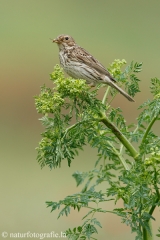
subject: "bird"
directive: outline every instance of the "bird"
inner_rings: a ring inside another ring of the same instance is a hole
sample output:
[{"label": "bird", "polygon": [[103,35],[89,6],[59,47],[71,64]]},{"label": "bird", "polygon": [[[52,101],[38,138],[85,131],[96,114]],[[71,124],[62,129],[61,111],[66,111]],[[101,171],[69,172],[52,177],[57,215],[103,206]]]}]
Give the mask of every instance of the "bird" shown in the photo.
[{"label": "bird", "polygon": [[103,65],[87,51],[83,48],[76,44],[75,40],[70,36],[68,35],[62,34],[57,37],[58,38],[53,39],[53,43],[57,44],[59,48],[59,54],[60,64],[61,66],[68,75],[75,79],[81,79],[86,80],[86,83],[93,87],[97,84],[100,83],[106,84],[117,90],[119,92],[126,98],[131,102],[135,102],[134,99],[121,88],[116,84],[116,80],[113,77]]}]

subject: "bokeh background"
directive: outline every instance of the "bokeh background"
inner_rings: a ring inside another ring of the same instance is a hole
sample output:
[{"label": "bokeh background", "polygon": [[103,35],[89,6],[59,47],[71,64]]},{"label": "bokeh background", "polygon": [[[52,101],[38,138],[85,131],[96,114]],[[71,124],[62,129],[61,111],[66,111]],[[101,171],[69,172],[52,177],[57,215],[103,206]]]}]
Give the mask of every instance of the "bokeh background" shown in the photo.
[{"label": "bokeh background", "polygon": [[[160,77],[159,67],[160,61],[160,1],[156,0],[149,1],[109,0],[89,1],[61,0],[0,0],[0,82],[0,144],[1,148],[0,155],[1,166],[0,171],[0,190],[1,194],[0,207],[0,232],[49,232],[54,231],[58,233],[68,228],[72,228],[79,225],[84,212],[72,211],[70,217],[63,217],[57,220],[58,212],[50,213],[50,209],[46,209],[45,201],[50,200],[57,201],[80,190],[76,188],[75,183],[71,175],[75,170],[86,171],[92,168],[96,159],[96,151],[87,146],[72,163],[70,169],[64,160],[61,168],[50,171],[47,167],[41,170],[36,160],[37,152],[34,150],[41,138],[40,133],[44,130],[38,120],[41,116],[36,113],[33,97],[39,94],[41,85],[52,86],[48,76],[53,70],[55,64],[59,63],[57,46],[48,38],[55,38],[58,34],[67,33],[74,37],[78,43],[90,52],[107,67],[115,58],[126,59],[129,64],[133,60],[144,63],[143,72],[139,75],[142,80],[141,85],[141,92],[135,98],[137,103],[131,104],[119,94],[113,103],[113,107],[121,107],[128,123],[135,122],[138,112],[137,108],[144,101],[150,98],[149,85],[151,77]],[[103,228],[99,230],[98,240],[107,239],[113,240],[118,239],[134,239],[130,232],[130,228],[121,223],[120,218],[109,214],[96,216],[101,221]],[[153,225],[155,235],[160,224],[159,211],[154,214],[157,220]],[[112,209],[113,205],[107,204],[106,209]]]}]

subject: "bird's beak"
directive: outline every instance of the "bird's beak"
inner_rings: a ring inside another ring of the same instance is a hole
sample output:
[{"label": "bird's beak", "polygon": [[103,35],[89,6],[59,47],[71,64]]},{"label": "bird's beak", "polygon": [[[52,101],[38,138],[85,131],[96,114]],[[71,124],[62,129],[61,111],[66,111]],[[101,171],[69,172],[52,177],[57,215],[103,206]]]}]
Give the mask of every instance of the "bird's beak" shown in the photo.
[{"label": "bird's beak", "polygon": [[55,43],[59,43],[58,39],[53,39],[54,44]]}]

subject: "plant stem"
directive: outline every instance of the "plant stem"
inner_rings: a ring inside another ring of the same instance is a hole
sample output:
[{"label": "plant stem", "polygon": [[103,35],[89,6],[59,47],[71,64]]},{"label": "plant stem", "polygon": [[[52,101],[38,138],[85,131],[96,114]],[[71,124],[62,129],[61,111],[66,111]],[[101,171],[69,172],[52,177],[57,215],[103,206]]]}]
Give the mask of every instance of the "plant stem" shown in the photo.
[{"label": "plant stem", "polygon": [[141,145],[142,144],[143,144],[148,134],[154,123],[157,119],[158,116],[156,116],[156,118],[155,116],[149,124],[142,139]]},{"label": "plant stem", "polygon": [[107,98],[107,96],[109,92],[110,88],[110,87],[109,85],[104,95],[102,102],[104,104],[106,104]]},{"label": "plant stem", "polygon": [[150,219],[149,224],[150,231],[152,235],[150,235],[150,234],[147,230],[147,229],[143,227],[143,240],[153,240],[153,234],[151,221]]},{"label": "plant stem", "polygon": [[159,202],[160,198],[158,196],[157,198],[154,205],[150,208],[149,213],[151,215],[152,215],[157,205],[155,204]]},{"label": "plant stem", "polygon": [[116,149],[117,148],[113,148],[115,147],[109,142],[108,143],[112,148],[115,153],[120,160],[125,169],[126,170],[130,170],[130,169],[123,157],[121,155]]},{"label": "plant stem", "polygon": [[81,124],[85,122],[87,123],[87,120],[83,120],[81,121],[80,121],[74,124],[67,128],[66,129],[62,138],[63,139],[67,134],[70,130]]},{"label": "plant stem", "polygon": [[[111,87],[109,85],[106,91],[102,100],[102,102],[105,106],[107,101],[107,96],[109,92]],[[114,99],[116,95],[116,93],[112,98],[108,104],[110,107],[110,104]]]},{"label": "plant stem", "polygon": [[99,120],[102,122],[110,129],[111,129],[113,133],[120,141],[127,149],[130,153],[132,157],[136,160],[137,160],[137,159],[139,155],[139,154],[129,141],[127,139],[119,130],[113,123],[111,123],[104,113],[101,113],[102,118]]},{"label": "plant stem", "polygon": [[152,206],[149,211],[149,214],[152,215],[160,199],[160,194],[159,189],[157,185],[158,181],[158,178],[156,168],[154,168],[155,175],[154,178],[154,186],[157,196],[157,197],[154,204]]},{"label": "plant stem", "polygon": [[[120,149],[120,154],[124,153],[123,152],[124,145],[122,143]],[[134,135],[137,131],[139,127],[138,124],[137,126],[133,132]],[[128,139],[131,140],[131,139],[132,138]]]}]

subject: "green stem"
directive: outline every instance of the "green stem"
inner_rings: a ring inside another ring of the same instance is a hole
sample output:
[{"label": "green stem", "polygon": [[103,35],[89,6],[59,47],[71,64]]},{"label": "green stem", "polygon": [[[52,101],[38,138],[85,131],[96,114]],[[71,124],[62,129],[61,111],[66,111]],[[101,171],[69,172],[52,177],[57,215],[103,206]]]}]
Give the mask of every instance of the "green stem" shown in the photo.
[{"label": "green stem", "polygon": [[160,198],[158,196],[157,198],[154,205],[150,208],[149,213],[151,215],[152,215],[157,205],[155,204],[159,202]]},{"label": "green stem", "polygon": [[153,240],[153,234],[151,221],[150,219],[149,224],[150,231],[152,235],[150,235],[150,234],[147,230],[147,229],[143,227],[143,240]]},{"label": "green stem", "polygon": [[[119,131],[120,130],[109,121],[104,113],[102,113],[102,119],[100,121],[104,123],[107,127],[111,129],[112,131],[121,142],[123,146],[125,146],[130,153],[132,157],[136,160],[139,154],[136,150],[123,134]],[[114,151],[121,161],[123,165],[126,170],[129,170],[129,167],[128,166],[117,150],[112,146]],[[102,103],[105,104],[106,104],[107,98],[108,92],[109,94],[110,87],[111,86],[109,86],[106,91],[103,98]]]},{"label": "green stem", "polygon": [[89,122],[87,120],[83,120],[81,121],[80,121],[74,124],[67,128],[66,129],[62,138],[63,139],[67,134],[70,130],[81,124],[85,122]]},{"label": "green stem", "polygon": [[[122,143],[120,149],[120,154],[124,153],[123,152],[124,145]],[[138,124],[137,126],[133,132],[134,135],[137,131],[139,127]],[[131,139],[132,138],[128,139],[131,140]]]},{"label": "green stem", "polygon": [[102,102],[104,104],[106,104],[107,98],[107,96],[109,92],[110,88],[110,87],[109,85],[104,95]]},{"label": "green stem", "polygon": [[130,170],[130,169],[123,157],[121,155],[116,149],[117,148],[113,148],[115,147],[109,142],[107,143],[110,145],[117,156],[126,170]]},{"label": "green stem", "polygon": [[[105,106],[107,101],[107,96],[109,92],[111,87],[109,85],[104,95],[102,102]],[[116,95],[116,93],[112,98],[108,104],[110,106],[111,103],[114,99]]]},{"label": "green stem", "polygon": [[109,121],[104,113],[101,113],[102,118],[99,120],[102,122],[110,129],[111,129],[113,133],[120,141],[127,149],[130,153],[132,157],[136,160],[137,160],[137,159],[139,155],[139,154],[129,141],[127,139],[119,130],[114,124]]},{"label": "green stem", "polygon": [[157,119],[158,116],[156,116],[156,118],[155,116],[149,124],[142,139],[141,145],[142,144],[143,144],[148,134],[154,123]]},{"label": "green stem", "polygon": [[155,175],[154,176],[154,186],[157,196],[157,197],[154,204],[152,206],[149,211],[149,214],[152,215],[156,207],[158,202],[159,202],[160,198],[160,194],[159,189],[157,185],[158,181],[158,178],[156,168],[154,168]]},{"label": "green stem", "polygon": [[[152,216],[153,213],[160,199],[160,194],[159,189],[156,183],[157,183],[158,180],[157,177],[156,167],[154,170],[155,174],[154,179],[154,186],[157,196],[157,197],[154,203],[150,209],[148,213]],[[149,233],[144,227],[143,229],[143,240],[153,240],[153,234],[151,220],[152,219],[148,220],[149,225],[150,229],[151,235]]]}]

